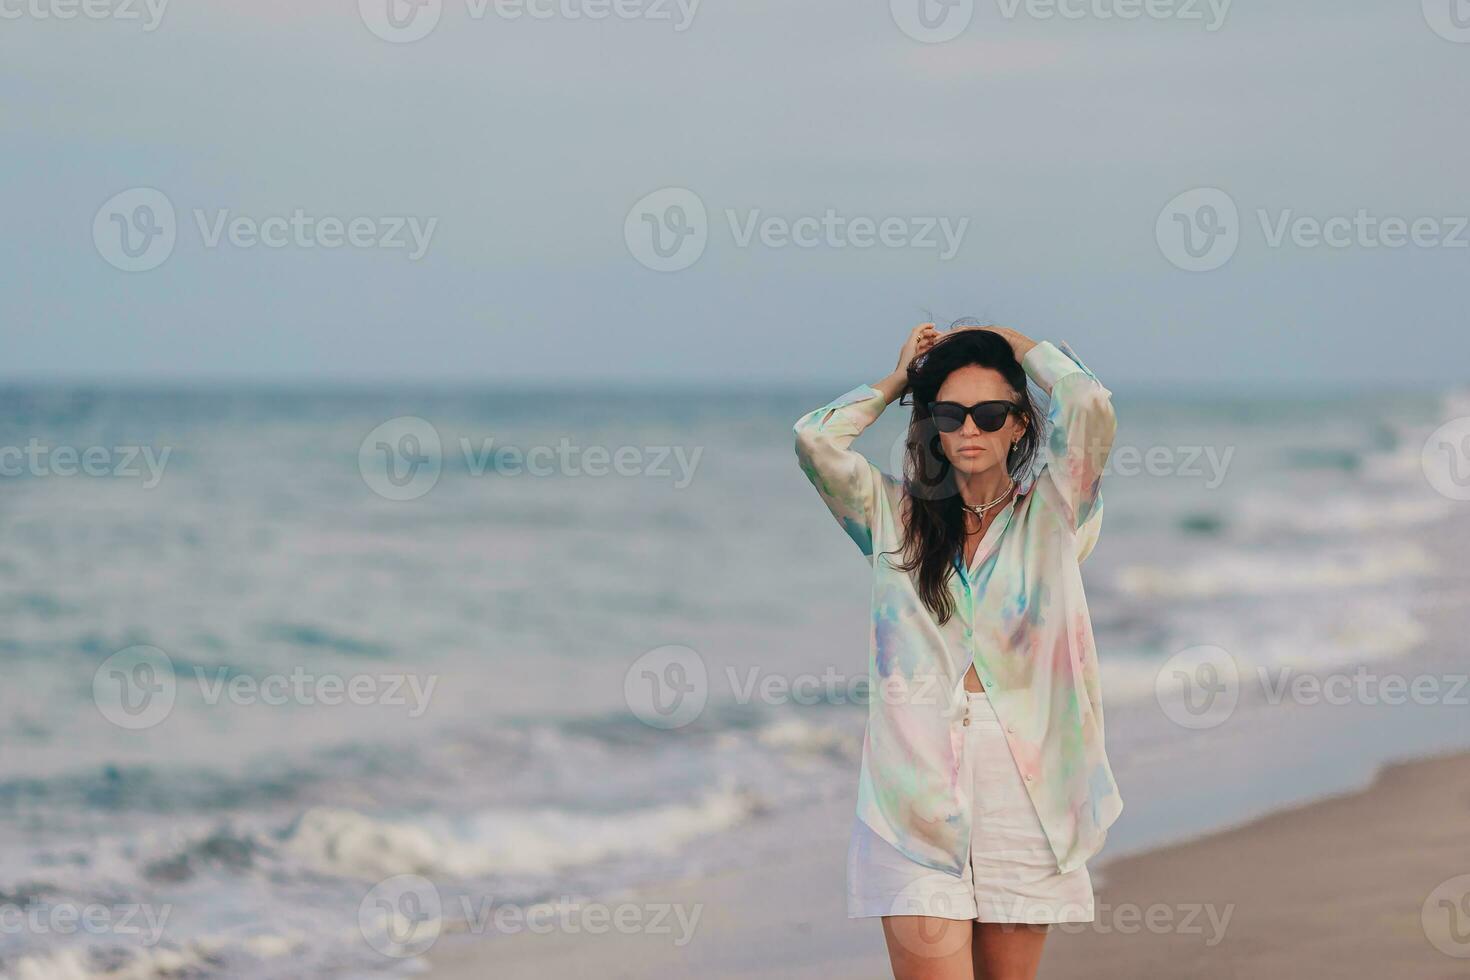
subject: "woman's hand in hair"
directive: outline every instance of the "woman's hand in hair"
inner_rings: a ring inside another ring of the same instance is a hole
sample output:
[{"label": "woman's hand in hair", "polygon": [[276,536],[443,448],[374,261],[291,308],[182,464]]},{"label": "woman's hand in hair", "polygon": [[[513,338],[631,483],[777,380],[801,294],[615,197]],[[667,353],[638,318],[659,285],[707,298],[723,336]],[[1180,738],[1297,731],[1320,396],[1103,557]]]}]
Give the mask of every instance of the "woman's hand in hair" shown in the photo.
[{"label": "woman's hand in hair", "polygon": [[894,372],[873,386],[885,395],[887,403],[891,403],[901,397],[907,388],[908,370],[914,359],[926,353],[941,337],[933,323],[923,323],[914,328],[903,343]]},{"label": "woman's hand in hair", "polygon": [[906,375],[913,360],[927,351],[940,337],[934,323],[923,323],[914,328],[902,346],[895,371]]},{"label": "woman's hand in hair", "polygon": [[969,326],[956,328],[962,330],[988,330],[999,334],[1008,341],[1018,362],[1033,348],[1037,345],[1037,341],[1031,339],[1019,331],[1010,328],[993,325],[985,326]]}]

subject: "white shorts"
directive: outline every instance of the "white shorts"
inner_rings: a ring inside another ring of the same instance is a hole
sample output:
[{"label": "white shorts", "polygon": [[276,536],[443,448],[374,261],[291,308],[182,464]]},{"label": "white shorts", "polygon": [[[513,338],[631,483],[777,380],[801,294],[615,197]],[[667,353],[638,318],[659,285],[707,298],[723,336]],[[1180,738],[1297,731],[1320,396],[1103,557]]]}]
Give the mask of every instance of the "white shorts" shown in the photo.
[{"label": "white shorts", "polygon": [[1091,879],[1085,866],[1061,873],[1013,757],[1002,726],[986,692],[968,692],[964,756],[974,787],[970,857],[960,877],[915,863],[855,817],[848,853],[848,917],[918,915],[987,922],[1036,923],[1086,922],[1095,919]]}]

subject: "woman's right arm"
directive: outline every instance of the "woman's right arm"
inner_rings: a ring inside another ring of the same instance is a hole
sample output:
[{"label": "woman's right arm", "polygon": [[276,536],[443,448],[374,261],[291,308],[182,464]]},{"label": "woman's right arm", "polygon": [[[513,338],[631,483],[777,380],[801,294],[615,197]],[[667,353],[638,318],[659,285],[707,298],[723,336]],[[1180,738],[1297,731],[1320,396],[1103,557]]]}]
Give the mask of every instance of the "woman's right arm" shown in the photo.
[{"label": "woman's right arm", "polygon": [[825,406],[803,416],[795,423],[796,451],[801,467],[834,517],[865,555],[871,556],[873,534],[884,477],[876,467],[850,446],[859,434],[879,417],[886,406],[899,398],[906,388],[908,364],[938,338],[932,323],[915,328],[901,350],[897,367],[891,374],[874,384],[859,386]]}]

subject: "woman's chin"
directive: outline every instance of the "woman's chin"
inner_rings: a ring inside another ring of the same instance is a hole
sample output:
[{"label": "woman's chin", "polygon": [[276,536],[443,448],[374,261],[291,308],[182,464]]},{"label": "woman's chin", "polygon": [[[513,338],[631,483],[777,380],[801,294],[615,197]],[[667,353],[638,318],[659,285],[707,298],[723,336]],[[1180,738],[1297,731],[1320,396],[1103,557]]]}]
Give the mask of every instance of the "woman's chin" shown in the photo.
[{"label": "woman's chin", "polygon": [[964,455],[958,454],[951,461],[954,470],[961,475],[972,477],[980,475],[994,468],[995,460],[991,453],[980,453],[972,455]]}]

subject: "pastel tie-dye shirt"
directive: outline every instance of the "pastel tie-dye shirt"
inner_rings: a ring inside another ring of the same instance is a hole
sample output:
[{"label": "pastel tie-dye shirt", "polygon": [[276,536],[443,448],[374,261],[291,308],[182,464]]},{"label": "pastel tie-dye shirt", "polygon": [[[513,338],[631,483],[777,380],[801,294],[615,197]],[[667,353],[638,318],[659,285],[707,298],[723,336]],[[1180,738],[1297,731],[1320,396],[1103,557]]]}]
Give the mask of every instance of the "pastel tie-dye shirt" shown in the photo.
[{"label": "pastel tie-dye shirt", "polygon": [[959,876],[968,857],[974,792],[962,775],[964,676],[972,662],[1006,731],[1012,753],[1062,871],[1075,870],[1098,851],[1123,805],[1106,756],[1096,651],[1079,567],[1097,540],[1103,509],[1099,483],[1116,428],[1110,393],[1067,345],[1041,341],[1021,359],[1026,375],[1051,396],[1036,465],[1021,478],[1018,493],[987,529],[969,569],[957,555],[949,582],[956,612],[943,627],[923,603],[910,576],[894,567],[901,559],[903,482],[881,472],[850,444],[886,408],[882,393],[865,384],[801,418],[794,426],[799,463],[838,522],[873,564],[869,713],[860,774],[858,816],[879,835],[917,863]]}]

